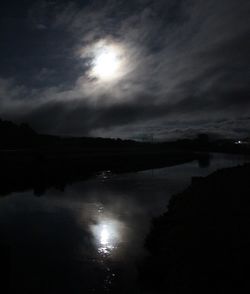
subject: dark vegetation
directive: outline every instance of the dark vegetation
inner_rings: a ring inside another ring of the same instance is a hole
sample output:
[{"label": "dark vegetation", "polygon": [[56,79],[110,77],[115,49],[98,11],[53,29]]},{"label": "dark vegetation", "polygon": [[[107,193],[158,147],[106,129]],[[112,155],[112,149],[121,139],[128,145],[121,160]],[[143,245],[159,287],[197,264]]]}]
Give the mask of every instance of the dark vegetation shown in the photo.
[{"label": "dark vegetation", "polygon": [[0,121],[0,141],[1,187],[0,194],[7,194],[14,191],[18,191],[33,188],[37,195],[41,195],[49,187],[53,186],[62,189],[68,184],[74,181],[82,180],[97,172],[104,170],[110,170],[114,172],[120,172],[135,171],[178,164],[197,159],[202,160],[208,156],[199,154],[190,150],[186,151],[163,144],[142,143],[129,140],[94,138],[64,138],[57,136],[43,135],[37,133],[25,124],[17,125],[11,122],[4,121]]},{"label": "dark vegetation", "polygon": [[250,139],[246,138],[240,141],[237,139],[212,139],[209,135],[205,134],[198,134],[196,138],[192,139],[181,139],[176,141],[164,143],[163,144],[171,148],[177,148],[183,150],[189,150],[205,152],[231,153],[232,154],[250,154]]},{"label": "dark vegetation", "polygon": [[151,255],[145,261],[140,270],[141,283],[146,293],[167,293],[171,294],[180,293],[229,293],[230,290],[239,293],[248,293],[249,289],[250,241],[250,165],[220,170],[204,178],[193,178],[191,186],[182,193],[172,197],[166,213],[160,217],[154,220],[151,231],[145,244]]}]

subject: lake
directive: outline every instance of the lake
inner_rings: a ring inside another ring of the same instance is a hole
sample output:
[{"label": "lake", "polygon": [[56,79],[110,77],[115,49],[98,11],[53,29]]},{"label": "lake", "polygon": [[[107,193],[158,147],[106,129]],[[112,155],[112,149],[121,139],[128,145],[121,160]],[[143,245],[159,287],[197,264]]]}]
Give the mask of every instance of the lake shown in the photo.
[{"label": "lake", "polygon": [[141,293],[137,284],[137,269],[140,262],[147,254],[143,245],[150,228],[152,218],[156,217],[166,211],[168,202],[171,196],[185,189],[190,184],[192,176],[205,176],[220,168],[239,165],[249,161],[247,156],[214,154],[207,163],[195,161],[175,166],[133,173],[119,174],[113,174],[109,171],[105,171],[88,180],[67,186],[64,191],[49,189],[40,197],[34,195],[33,190],[20,193],[13,193],[0,198],[0,230],[1,242],[10,254],[11,269],[10,267],[11,293],[38,293],[57,294],[70,293],[74,294],[83,293]]}]

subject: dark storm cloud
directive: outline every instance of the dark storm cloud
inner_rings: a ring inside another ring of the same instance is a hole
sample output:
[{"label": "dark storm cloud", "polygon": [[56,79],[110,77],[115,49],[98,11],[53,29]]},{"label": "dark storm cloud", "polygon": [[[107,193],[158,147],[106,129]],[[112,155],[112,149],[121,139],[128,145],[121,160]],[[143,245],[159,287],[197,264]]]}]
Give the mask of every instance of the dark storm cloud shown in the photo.
[{"label": "dark storm cloud", "polygon": [[[144,133],[154,133],[158,138],[171,137],[203,131],[234,135],[238,132],[244,136],[249,131],[249,120],[241,120],[249,116],[250,98],[250,24],[250,3],[246,0],[232,1],[234,0],[208,1],[195,0],[181,1],[174,0],[164,1],[139,0],[135,1],[97,1],[36,1],[32,4],[26,0],[18,16],[15,6],[8,10],[7,16],[1,15],[1,63],[0,76],[1,116],[28,121],[41,131],[71,135],[90,135],[139,138]],[[89,57],[82,53],[100,40],[121,44],[125,47],[127,56],[126,74],[114,84],[105,83],[101,84],[89,79],[87,73],[89,69]],[[236,126],[226,123],[235,121]]]}]

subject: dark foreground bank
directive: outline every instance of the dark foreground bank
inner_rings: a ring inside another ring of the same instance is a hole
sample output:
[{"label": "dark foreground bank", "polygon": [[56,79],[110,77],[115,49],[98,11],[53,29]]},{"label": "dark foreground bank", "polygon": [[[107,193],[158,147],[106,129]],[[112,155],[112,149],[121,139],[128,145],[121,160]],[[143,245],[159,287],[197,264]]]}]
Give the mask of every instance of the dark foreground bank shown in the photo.
[{"label": "dark foreground bank", "polygon": [[143,293],[228,293],[231,289],[239,293],[245,293],[250,289],[248,272],[250,265],[250,165],[220,170],[205,178],[193,178],[191,186],[182,193],[174,196],[170,202],[167,212],[162,216],[154,220],[151,232],[146,241],[146,246],[150,253],[144,264],[140,268],[140,276]]}]

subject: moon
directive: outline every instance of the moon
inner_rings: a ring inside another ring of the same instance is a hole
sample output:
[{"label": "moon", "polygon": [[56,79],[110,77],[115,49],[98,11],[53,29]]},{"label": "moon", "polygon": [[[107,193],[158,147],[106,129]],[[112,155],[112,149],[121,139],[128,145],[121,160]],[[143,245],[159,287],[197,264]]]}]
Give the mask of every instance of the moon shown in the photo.
[{"label": "moon", "polygon": [[94,64],[93,71],[95,75],[101,79],[110,79],[114,78],[117,71],[119,67],[119,60],[114,50],[105,50],[98,56],[97,56],[94,62]]},{"label": "moon", "polygon": [[115,80],[122,76],[124,72],[124,54],[121,48],[112,44],[108,45],[104,45],[99,48],[95,52],[91,68],[91,76],[98,79],[98,80],[106,82]]}]

